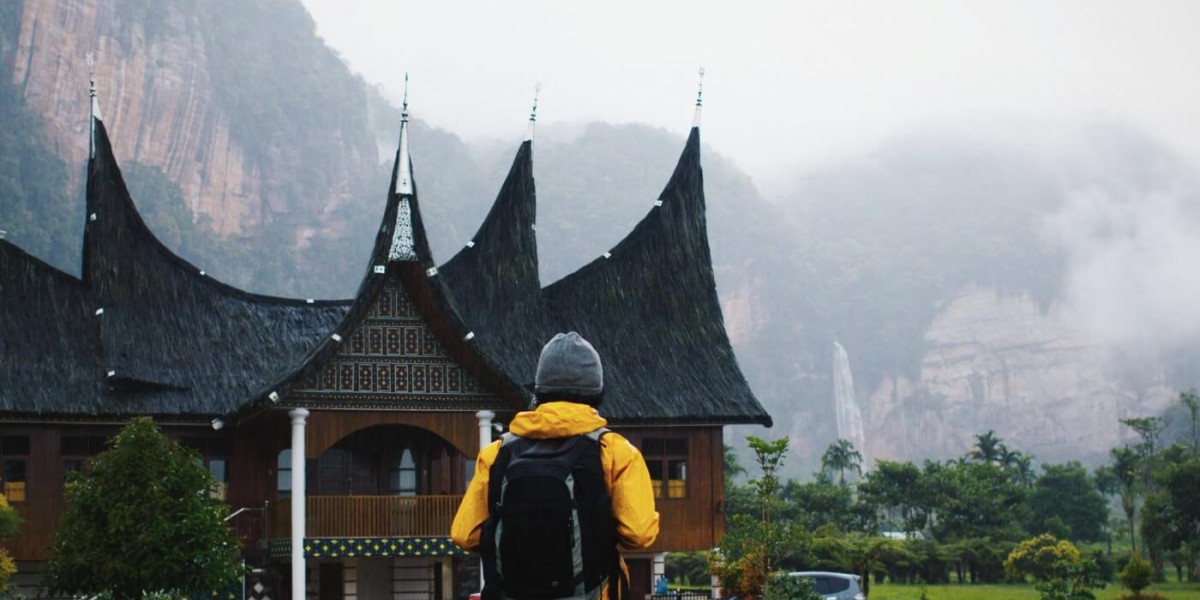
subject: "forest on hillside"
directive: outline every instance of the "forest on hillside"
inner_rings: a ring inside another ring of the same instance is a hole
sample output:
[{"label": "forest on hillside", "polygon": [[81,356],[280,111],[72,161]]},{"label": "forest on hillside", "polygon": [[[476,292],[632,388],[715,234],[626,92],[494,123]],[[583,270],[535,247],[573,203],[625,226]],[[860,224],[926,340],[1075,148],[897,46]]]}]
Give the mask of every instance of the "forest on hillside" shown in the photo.
[{"label": "forest on hillside", "polygon": [[[871,394],[887,376],[919,377],[931,322],[965,289],[975,285],[1003,296],[1028,297],[1044,308],[1073,299],[1066,285],[1083,251],[1055,229],[1084,184],[1135,203],[1169,183],[1184,227],[1200,221],[1200,188],[1190,170],[1168,149],[1121,124],[1101,123],[1080,128],[1086,151],[1068,148],[1047,159],[1036,137],[1021,142],[919,130],[900,136],[861,156],[795,175],[794,184],[769,199],[717,148],[703,148],[708,224],[717,280],[741,366],[756,393],[784,430],[806,433],[794,442],[812,468],[821,449],[839,433],[832,412],[833,343],[847,348],[859,397]],[[400,114],[315,35],[315,25],[299,3],[286,0],[206,3],[119,1],[115,36],[127,35],[130,23],[141,23],[148,36],[165,35],[182,26],[208,39],[207,69],[213,76],[213,101],[233,120],[232,132],[262,173],[268,192],[287,199],[284,206],[267,206],[262,226],[235,236],[215,235],[209,215],[193,212],[179,185],[157,168],[118,155],[133,197],[152,230],[171,248],[218,279],[252,291],[294,297],[345,298],[354,295],[382,210]],[[538,195],[538,242],[543,285],[551,283],[615,245],[652,206],[682,149],[685,132],[636,124],[578,123],[539,127],[534,156]],[[9,240],[68,273],[78,273],[83,223],[82,192],[69,184],[84,165],[66,165],[45,141],[43,121],[27,105],[11,70],[20,17],[19,5],[0,4],[0,205],[0,225]],[[412,144],[414,170],[435,256],[444,261],[471,237],[492,202],[520,140],[471,144],[447,129],[423,122],[415,105]],[[1182,390],[1200,384],[1200,335],[1163,333],[1171,342],[1140,349],[1140,361],[1128,360],[1129,380],[1155,380]],[[345,189],[345,200],[331,205],[317,190]],[[1099,239],[1123,242],[1119,226]]]}]

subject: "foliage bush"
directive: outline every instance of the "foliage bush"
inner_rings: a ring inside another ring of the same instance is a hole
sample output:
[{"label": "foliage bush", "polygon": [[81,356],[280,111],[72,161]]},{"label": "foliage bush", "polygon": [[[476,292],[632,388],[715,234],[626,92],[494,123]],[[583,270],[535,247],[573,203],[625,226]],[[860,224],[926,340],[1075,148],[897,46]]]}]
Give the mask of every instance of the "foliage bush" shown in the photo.
[{"label": "foliage bush", "polygon": [[1133,552],[1129,561],[1119,574],[1119,578],[1123,586],[1132,591],[1134,597],[1140,597],[1140,592],[1148,587],[1151,583],[1153,575],[1153,570],[1151,566],[1148,562],[1141,558],[1137,552]]},{"label": "foliage bush", "polygon": [[162,434],[150,418],[135,418],[110,443],[106,450],[88,462],[83,473],[72,473],[64,492],[68,507],[54,536],[52,555],[45,568],[43,585],[51,595],[109,592],[115,600],[142,599],[151,589],[171,594],[201,592],[220,588],[234,581],[242,572],[236,558],[241,543],[224,522],[230,507],[213,495],[218,485],[196,455]]},{"label": "foliage bush", "polygon": [[767,591],[762,600],[822,600],[823,596],[814,590],[811,579],[791,576],[785,573],[776,573],[771,578]]},{"label": "foliage bush", "polygon": [[1022,580],[1027,576],[1032,576],[1036,581],[1035,587],[1038,591],[1042,600],[1094,600],[1093,588],[1103,588],[1105,583],[1100,576],[1100,569],[1095,560],[1089,557],[1085,559],[1078,549],[1068,541],[1060,540],[1049,534],[1043,534],[1021,542],[1008,556],[1004,563],[1005,572],[1011,579]]},{"label": "foliage bush", "polygon": [[[0,540],[12,537],[18,532],[21,522],[21,518],[17,512],[9,503],[4,495],[0,493]],[[6,549],[0,547],[0,593],[8,592],[12,576],[16,574],[17,568],[13,559]]]},{"label": "foliage bush", "polygon": [[1043,534],[1022,542],[1008,556],[1004,562],[1005,573],[1012,579],[1021,580],[1028,575],[1039,581],[1043,581],[1062,577],[1070,565],[1079,563],[1081,559],[1081,552],[1067,540],[1059,540],[1051,534]]}]

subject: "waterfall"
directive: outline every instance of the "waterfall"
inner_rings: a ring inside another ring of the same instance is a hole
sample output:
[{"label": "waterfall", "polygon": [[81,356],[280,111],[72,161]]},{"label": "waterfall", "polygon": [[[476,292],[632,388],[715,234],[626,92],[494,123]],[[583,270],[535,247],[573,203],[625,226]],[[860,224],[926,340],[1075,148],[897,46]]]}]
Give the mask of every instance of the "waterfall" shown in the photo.
[{"label": "waterfall", "polygon": [[840,343],[835,342],[833,372],[835,409],[838,437],[850,441],[858,451],[866,456],[865,439],[862,414],[855,396],[854,384],[847,352]]}]

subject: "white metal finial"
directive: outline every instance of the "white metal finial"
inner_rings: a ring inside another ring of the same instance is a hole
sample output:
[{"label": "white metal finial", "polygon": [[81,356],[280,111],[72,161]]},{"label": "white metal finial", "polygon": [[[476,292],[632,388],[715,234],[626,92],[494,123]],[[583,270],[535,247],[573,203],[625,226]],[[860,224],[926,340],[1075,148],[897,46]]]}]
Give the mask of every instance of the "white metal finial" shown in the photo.
[{"label": "white metal finial", "polygon": [[698,75],[699,79],[697,96],[695,106],[695,111],[693,127],[699,127],[701,118],[703,86],[703,78],[705,74],[705,70],[703,66],[699,67]]},{"label": "white metal finial", "polygon": [[94,52],[87,52],[85,58],[89,73],[90,124],[89,151],[89,158],[94,158],[96,146],[95,135],[95,121],[101,119],[96,89],[95,76],[95,57]]},{"label": "white metal finial", "polygon": [[408,118],[408,73],[406,72],[404,76],[404,89],[402,103],[402,122],[407,122]]},{"label": "white metal finial", "polygon": [[534,134],[535,125],[537,116],[538,103],[540,94],[541,84],[539,81],[535,86],[535,93],[526,134],[525,139],[527,141],[532,141]]},{"label": "white metal finial", "polygon": [[405,73],[405,86],[402,107],[402,116],[399,153],[399,164],[396,172],[395,191],[399,195],[412,194],[411,166],[408,145],[408,74]]},{"label": "white metal finial", "polygon": [[[408,261],[416,259],[410,201],[408,197],[414,194],[409,153],[408,128],[408,74],[405,72],[405,88],[402,106],[402,117],[398,159],[394,184],[395,193],[402,198],[398,200],[391,244],[388,257],[388,261]],[[375,266],[377,274],[381,267]]]}]

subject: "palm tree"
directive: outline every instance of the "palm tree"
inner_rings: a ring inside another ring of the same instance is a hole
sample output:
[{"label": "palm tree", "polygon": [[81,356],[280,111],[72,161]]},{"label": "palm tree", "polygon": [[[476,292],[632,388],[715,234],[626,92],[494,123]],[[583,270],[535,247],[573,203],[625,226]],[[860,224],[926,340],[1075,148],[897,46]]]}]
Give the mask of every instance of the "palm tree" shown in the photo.
[{"label": "palm tree", "polygon": [[989,430],[985,433],[976,435],[976,445],[968,453],[968,457],[978,461],[993,464],[997,463],[1000,459],[1004,450],[1002,439],[996,436],[994,430]]},{"label": "palm tree", "polygon": [[839,480],[842,485],[846,484],[844,473],[848,470],[861,475],[861,469],[862,455],[857,451],[849,440],[839,438],[827,448],[821,459],[822,470],[828,472],[839,472]]},{"label": "palm tree", "polygon": [[1032,487],[1036,479],[1036,474],[1032,464],[1033,456],[1018,453],[1011,470],[1014,482],[1023,487],[1028,488]]}]

